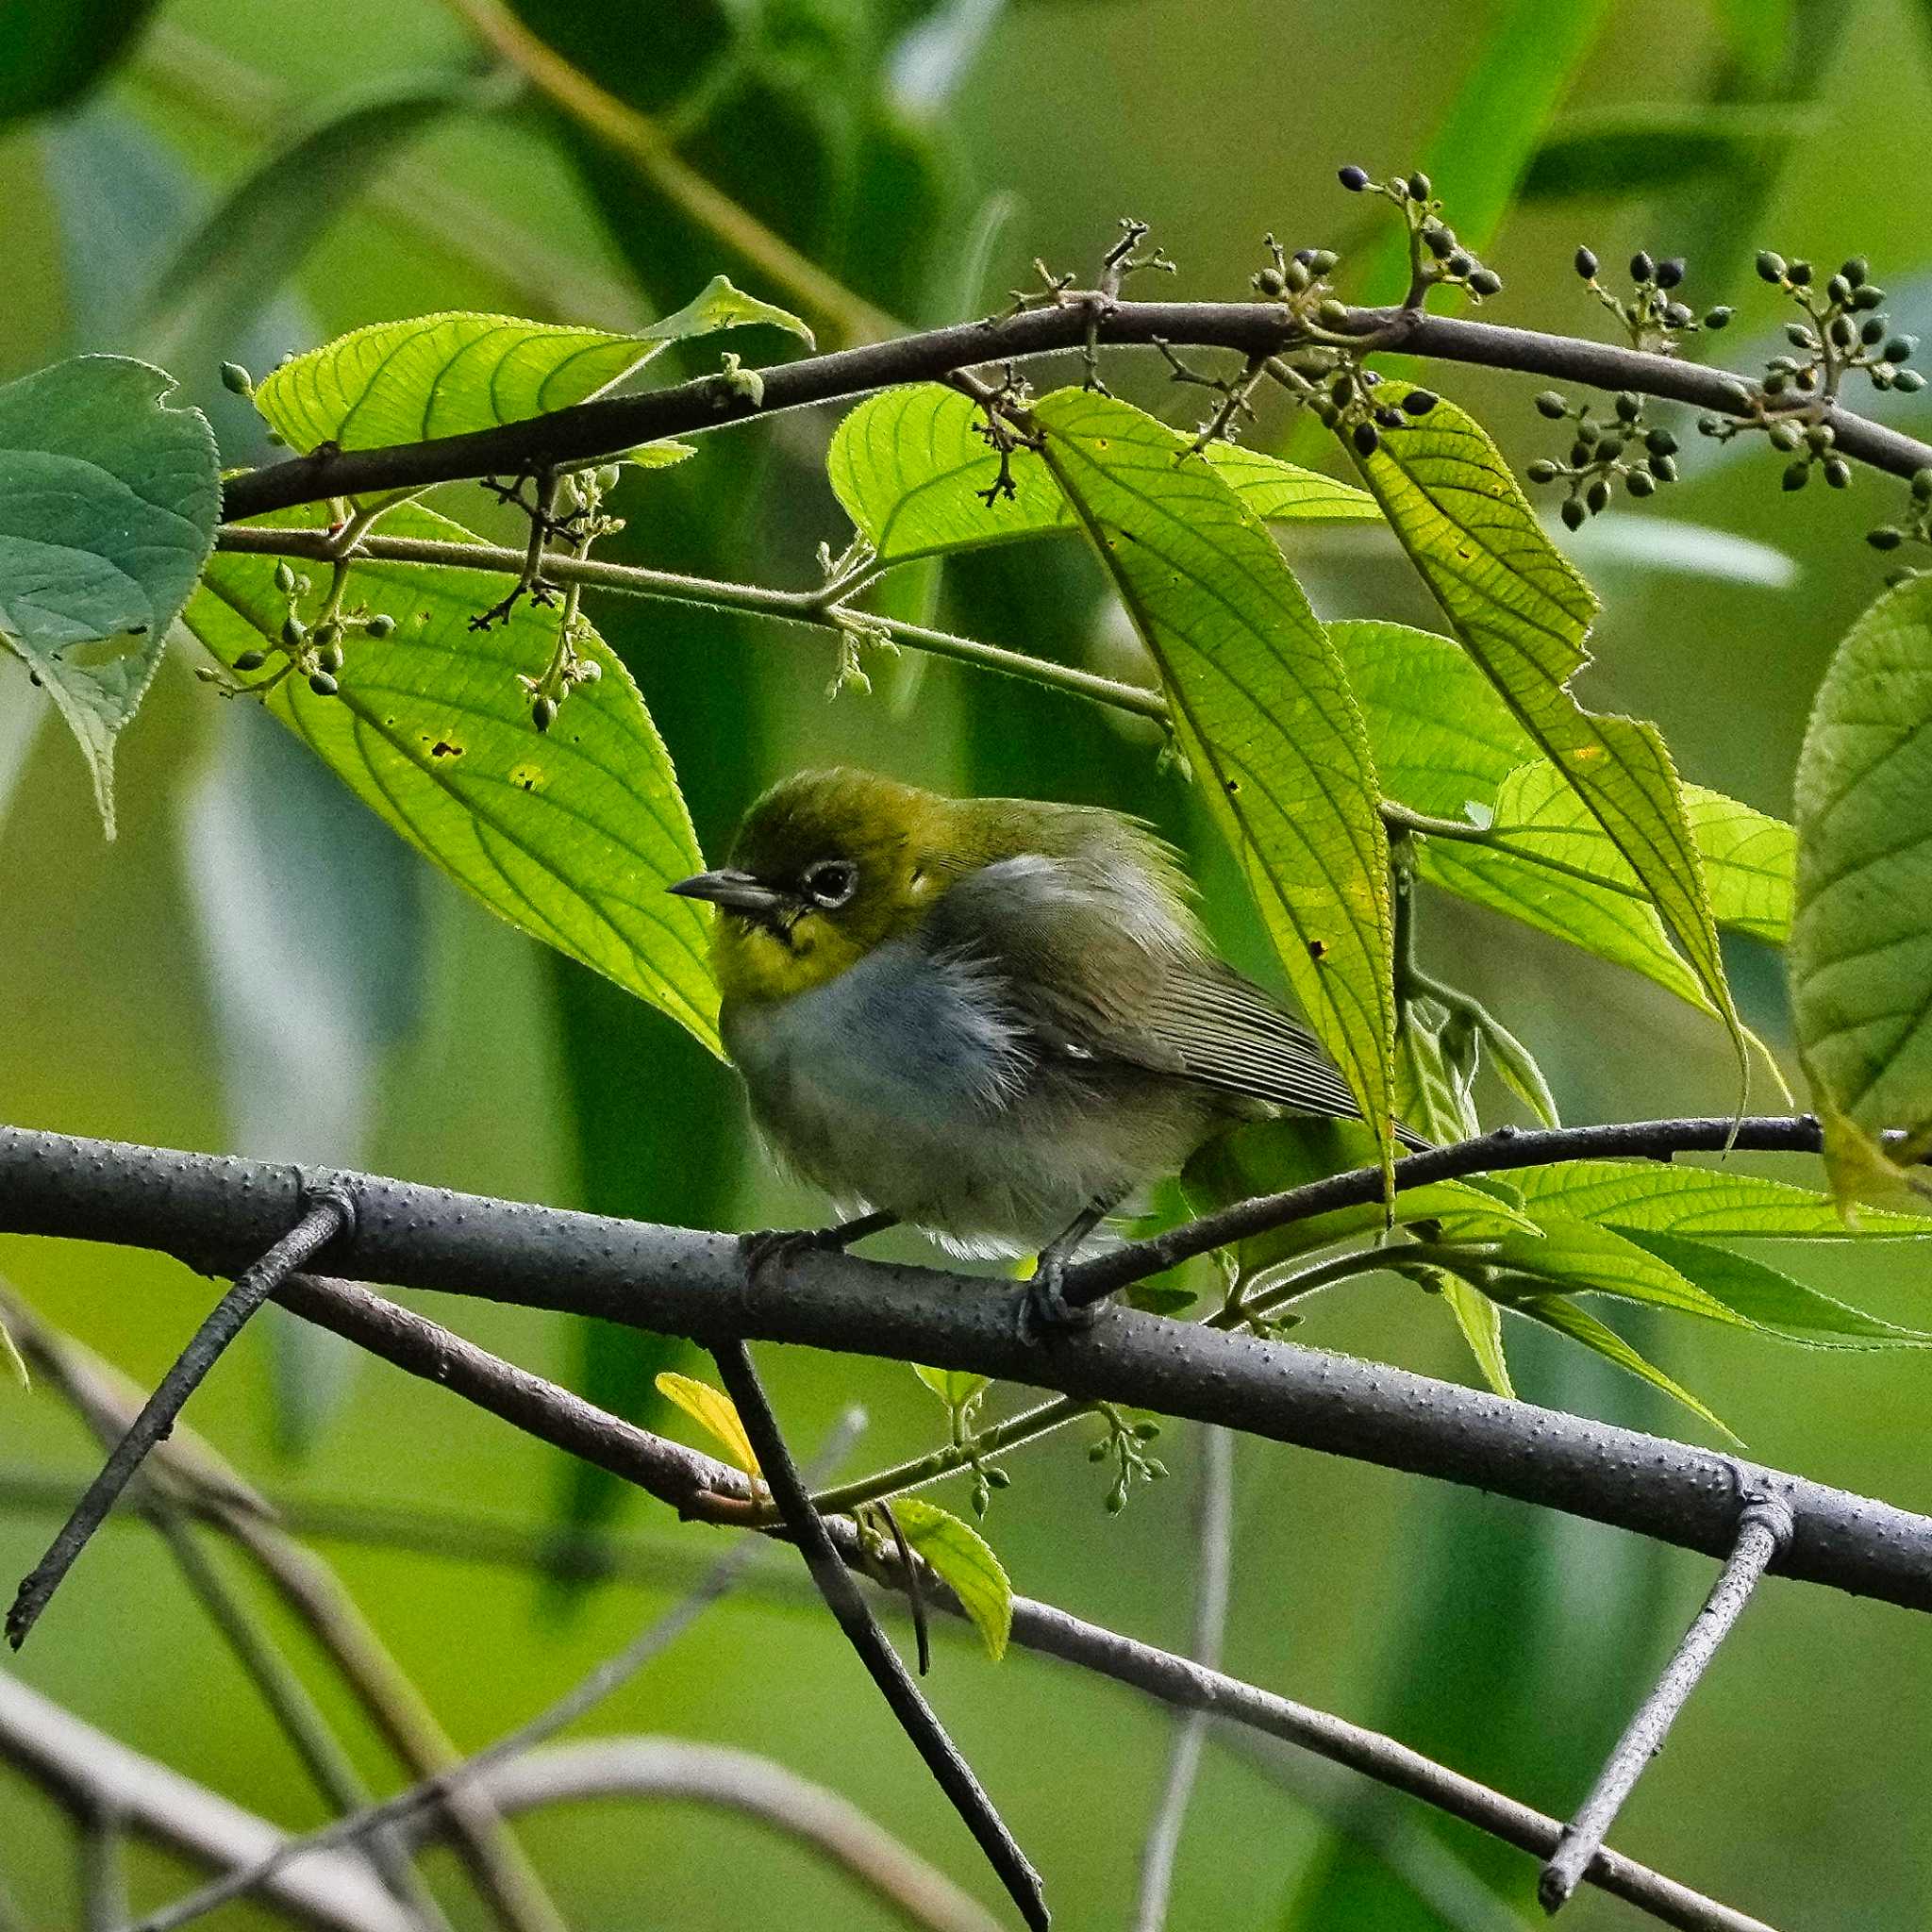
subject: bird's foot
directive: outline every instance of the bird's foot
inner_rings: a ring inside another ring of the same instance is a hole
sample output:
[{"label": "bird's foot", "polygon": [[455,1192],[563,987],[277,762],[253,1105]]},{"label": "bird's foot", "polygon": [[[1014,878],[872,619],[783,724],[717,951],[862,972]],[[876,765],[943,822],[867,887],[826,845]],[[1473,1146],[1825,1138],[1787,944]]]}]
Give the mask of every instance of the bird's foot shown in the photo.
[{"label": "bird's foot", "polygon": [[858,1241],[894,1225],[897,1218],[890,1214],[874,1213],[817,1229],[771,1229],[747,1232],[738,1238],[749,1278],[756,1281],[765,1271],[774,1266],[782,1268],[808,1254],[816,1252],[840,1253]]},{"label": "bird's foot", "polygon": [[1092,1326],[1098,1315],[1097,1305],[1069,1303],[1064,1291],[1068,1257],[1049,1250],[1040,1256],[1034,1274],[1018,1296],[1015,1324],[1018,1340],[1029,1346],[1038,1345],[1053,1336],[1085,1331]]}]

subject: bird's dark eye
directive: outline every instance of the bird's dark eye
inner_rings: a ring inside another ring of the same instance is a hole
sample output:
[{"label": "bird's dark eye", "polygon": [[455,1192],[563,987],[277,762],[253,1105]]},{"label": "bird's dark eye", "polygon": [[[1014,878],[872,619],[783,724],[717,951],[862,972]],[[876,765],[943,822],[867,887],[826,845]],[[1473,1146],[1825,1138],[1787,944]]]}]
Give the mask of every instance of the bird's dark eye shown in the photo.
[{"label": "bird's dark eye", "polygon": [[858,867],[851,861],[844,859],[829,859],[815,863],[805,872],[801,881],[805,894],[818,907],[828,909],[840,908],[851,900],[858,882]]}]

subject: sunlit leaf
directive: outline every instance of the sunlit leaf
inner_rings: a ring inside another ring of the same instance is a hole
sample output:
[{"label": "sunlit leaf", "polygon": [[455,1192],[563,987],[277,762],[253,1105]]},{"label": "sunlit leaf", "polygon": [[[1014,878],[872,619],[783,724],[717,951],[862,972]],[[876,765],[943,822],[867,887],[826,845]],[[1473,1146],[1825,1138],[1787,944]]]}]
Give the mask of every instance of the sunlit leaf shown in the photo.
[{"label": "sunlit leaf", "polygon": [[1516,1394],[1506,1358],[1500,1307],[1481,1291],[1453,1272],[1433,1269],[1429,1272],[1488,1384],[1495,1393],[1511,1398]]},{"label": "sunlit leaf", "polygon": [[600,394],[634,373],[673,342],[753,324],[774,325],[810,341],[810,331],[790,313],[745,295],[720,275],[688,307],[635,333],[620,334],[485,314],[446,312],[362,327],[277,367],[256,386],[256,402],[270,425],[298,452],[330,441],[346,449],[375,447],[484,429],[572,406]]},{"label": "sunlit leaf", "polygon": [[[1383,433],[1373,454],[1356,459],[1401,541],[1465,645],[1526,731],[1579,793],[1634,871],[1742,1056],[1743,1037],[1726,983],[1708,891],[1676,771],[1655,725],[1583,709],[1568,690],[1570,679],[1591,660],[1584,642],[1597,606],[1592,591],[1545,536],[1500,454],[1473,418],[1441,400],[1428,413]],[[1386,383],[1377,393],[1399,405],[1405,386]]]},{"label": "sunlit leaf", "polygon": [[991,1386],[991,1378],[985,1375],[964,1371],[941,1370],[914,1364],[913,1373],[948,1408],[956,1412],[961,1410]]},{"label": "sunlit leaf", "polygon": [[1741,1446],[1741,1440],[1697,1397],[1642,1356],[1622,1337],[1565,1295],[1557,1294],[1513,1296],[1506,1305],[1512,1310],[1570,1337],[1622,1369],[1655,1387],[1701,1418],[1727,1441]]},{"label": "sunlit leaf", "polygon": [[[935,383],[889,390],[858,405],[838,426],[827,454],[828,479],[844,508],[885,563],[1078,529],[1078,522],[1048,466],[1028,448],[1012,451],[1008,466],[1012,495],[998,491],[999,458],[977,430],[986,419],[969,396]],[[1202,457],[1263,517],[1270,520],[1380,521],[1380,513],[1366,491],[1260,453],[1216,442]]]},{"label": "sunlit leaf", "polygon": [[971,1525],[943,1508],[916,1497],[893,1497],[891,1507],[908,1544],[955,1593],[981,1638],[991,1657],[996,1662],[1004,1656],[1010,1634],[1013,1592],[1008,1576],[989,1544]]},{"label": "sunlit leaf", "polygon": [[87,760],[106,835],[114,836],[113,756],[116,736],[134,717],[153,677],[168,634],[211,550],[220,505],[218,459],[212,432],[199,411],[167,405],[175,379],[147,364],[118,357],[87,355],[0,387],[0,641],[25,660],[71,728]]},{"label": "sunlit leaf", "polygon": [[658,1392],[700,1425],[726,1453],[729,1457],[747,1476],[756,1477],[760,1474],[758,1461],[734,1403],[725,1392],[699,1379],[672,1370],[658,1374],[654,1382]]},{"label": "sunlit leaf", "polygon": [[1537,1216],[1541,1231],[1537,1235],[1507,1234],[1485,1245],[1484,1259],[1497,1270],[1547,1283],[1565,1291],[1602,1293],[1731,1325],[1749,1325],[1748,1322],[1634,1239],[1608,1227],[1543,1213]]},{"label": "sunlit leaf", "polygon": [[[603,675],[571,691],[548,734],[537,733],[518,674],[537,677],[556,646],[558,612],[520,603],[508,620],[476,632],[470,621],[503,595],[504,578],[481,573],[366,560],[354,566],[342,608],[393,618],[388,638],[348,631],[338,696],[318,696],[299,673],[281,679],[264,702],[374,809],[497,914],[658,1007],[718,1051],[707,921],[698,907],[665,891],[703,864],[668,754],[625,668],[592,631],[579,647]],[[277,641],[290,601],[275,590],[275,558],[228,553],[216,557],[185,616],[192,630],[225,666]],[[416,504],[391,508],[388,527],[404,537],[469,541],[469,531]],[[313,508],[284,513],[272,521],[297,527],[320,514]]]},{"label": "sunlit leaf", "polygon": [[1126,403],[1091,392],[1067,389],[1042,399],[1033,409],[1051,463],[1161,673],[1180,744],[1207,807],[1241,864],[1296,996],[1386,1148],[1392,1099],[1392,912],[1378,788],[1362,722],[1339,658],[1265,526],[1208,465],[1186,458],[1187,440]]},{"label": "sunlit leaf", "polygon": [[[1807,733],[1796,777],[1797,906],[1789,951],[1791,1003],[1798,1049],[1828,1136],[1865,1166],[1890,1164],[1876,1139],[1883,1128],[1902,1128],[1907,1138],[1902,1159],[1932,1137],[1932,576],[1915,575],[1879,598],[1848,632],[1825,675]],[[1836,1186],[1853,1162],[1840,1155]]]},{"label": "sunlit leaf", "polygon": [[1707,1168],[1646,1160],[1579,1160],[1521,1170],[1511,1174],[1526,1211],[1535,1216],[1551,1211],[1573,1219],[1603,1223],[1636,1234],[1655,1232],[1713,1240],[1759,1239],[1845,1241],[1851,1239],[1909,1239],[1932,1232],[1932,1218],[1875,1211],[1861,1214],[1857,1229],[1848,1228],[1828,1195],[1726,1167]]},{"label": "sunlit leaf", "polygon": [[1751,1257],[1663,1232],[1632,1233],[1628,1238],[1666,1262],[1737,1314],[1769,1333],[1815,1347],[1864,1349],[1932,1346],[1932,1334],[1883,1321],[1809,1287]]}]

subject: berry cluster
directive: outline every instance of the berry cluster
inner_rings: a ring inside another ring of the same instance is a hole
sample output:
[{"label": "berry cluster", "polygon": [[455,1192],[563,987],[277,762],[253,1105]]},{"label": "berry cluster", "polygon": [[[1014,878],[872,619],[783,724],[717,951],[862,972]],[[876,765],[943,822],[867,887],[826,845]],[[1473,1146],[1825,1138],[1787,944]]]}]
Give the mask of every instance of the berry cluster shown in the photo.
[{"label": "berry cluster", "polygon": [[1682,258],[1655,258],[1648,251],[1639,250],[1627,264],[1633,291],[1627,299],[1618,295],[1601,281],[1599,258],[1588,246],[1579,246],[1573,260],[1576,273],[1607,309],[1619,319],[1634,349],[1668,354],[1674,351],[1682,336],[1705,330],[1722,330],[1732,320],[1732,309],[1717,306],[1700,316],[1679,294],[1687,265]]},{"label": "berry cluster", "polygon": [[1385,197],[1404,213],[1408,231],[1411,280],[1404,307],[1418,307],[1433,286],[1460,286],[1477,302],[1502,292],[1503,280],[1460,242],[1454,230],[1442,219],[1442,202],[1434,195],[1429,176],[1418,171],[1404,176],[1376,181],[1362,168],[1353,164],[1340,168],[1338,177],[1343,189]]},{"label": "berry cluster", "polygon": [[317,696],[331,697],[340,693],[338,675],[345,662],[344,637],[355,630],[381,640],[395,631],[396,620],[388,613],[341,610],[342,573],[338,572],[323,608],[311,625],[300,616],[301,602],[314,590],[311,578],[284,561],[275,564],[274,587],[289,602],[276,643],[268,648],[252,648],[238,654],[231,664],[235,673],[249,674],[264,669],[272,653],[283,660],[268,676],[241,689],[263,695],[293,673],[301,675]]},{"label": "berry cluster", "polygon": [[1844,375],[1862,370],[1877,390],[1913,393],[1924,385],[1922,374],[1906,366],[1918,346],[1915,337],[1893,333],[1883,310],[1885,291],[1871,282],[1869,263],[1862,256],[1847,259],[1818,291],[1812,263],[1765,250],[1756,258],[1759,278],[1790,294],[1807,319],[1787,325],[1786,337],[1795,353],[1771,358],[1761,387],[1765,398],[1829,401],[1837,395]]},{"label": "berry cluster", "polygon": [[1676,440],[1669,429],[1646,424],[1641,397],[1625,391],[1614,396],[1612,417],[1599,422],[1590,403],[1574,404],[1556,391],[1544,391],[1534,399],[1537,411],[1550,422],[1574,422],[1574,438],[1565,461],[1540,458],[1527,466],[1526,476],[1534,484],[1567,483],[1569,492],[1559,510],[1563,523],[1574,531],[1608,506],[1614,486],[1620,479],[1630,496],[1641,499],[1653,495],[1659,485],[1677,481]]}]

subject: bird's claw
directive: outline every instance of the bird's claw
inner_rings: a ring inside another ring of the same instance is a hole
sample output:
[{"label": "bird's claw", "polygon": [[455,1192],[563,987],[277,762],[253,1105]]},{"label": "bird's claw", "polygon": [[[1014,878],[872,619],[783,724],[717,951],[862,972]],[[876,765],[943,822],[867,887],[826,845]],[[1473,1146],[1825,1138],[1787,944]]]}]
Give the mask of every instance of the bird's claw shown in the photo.
[{"label": "bird's claw", "polygon": [[834,1238],[840,1230],[835,1227],[815,1229],[768,1229],[742,1233],[738,1241],[749,1278],[755,1280],[773,1266],[783,1267],[807,1254],[819,1251],[836,1251],[841,1244]]},{"label": "bird's claw", "polygon": [[1053,1336],[1081,1332],[1091,1327],[1098,1316],[1097,1305],[1069,1303],[1064,1291],[1067,1262],[1062,1257],[1042,1253],[1034,1274],[1018,1298],[1015,1324],[1017,1338],[1027,1346],[1038,1345]]}]

